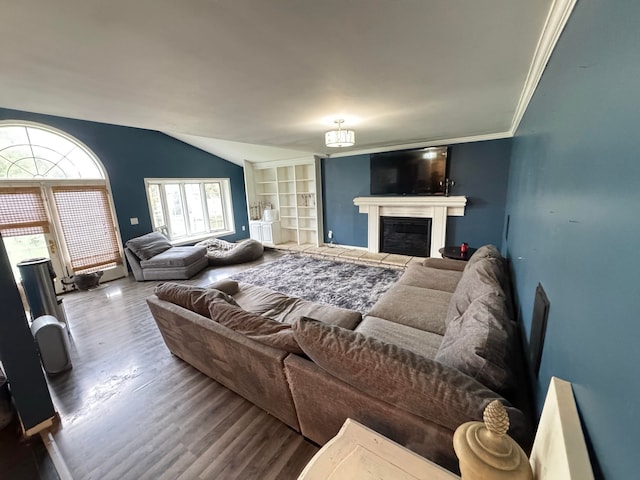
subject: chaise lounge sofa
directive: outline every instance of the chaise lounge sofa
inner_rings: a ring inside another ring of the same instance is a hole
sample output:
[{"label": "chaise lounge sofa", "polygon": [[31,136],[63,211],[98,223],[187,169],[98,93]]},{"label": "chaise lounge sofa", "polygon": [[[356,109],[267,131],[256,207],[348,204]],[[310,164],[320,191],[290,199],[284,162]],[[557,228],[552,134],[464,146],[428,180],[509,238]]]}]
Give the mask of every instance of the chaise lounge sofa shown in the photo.
[{"label": "chaise lounge sofa", "polygon": [[208,266],[205,246],[173,246],[165,236],[158,232],[152,232],[145,235],[131,239],[125,243],[124,252],[136,281],[184,279],[188,279]]},{"label": "chaise lounge sofa", "polygon": [[452,446],[453,431],[463,422],[481,420],[484,407],[496,398],[506,405],[511,425],[509,432],[527,451],[532,435],[525,376],[516,325],[512,318],[505,262],[493,246],[484,246],[466,263],[444,259],[428,259],[422,264],[409,265],[397,283],[384,294],[363,319],[359,313],[297,299],[260,287],[228,281],[202,288],[163,283],[147,301],[169,350],[207,375],[235,391],[321,446],[337,433],[346,418],[352,418],[454,472],[458,465]]}]

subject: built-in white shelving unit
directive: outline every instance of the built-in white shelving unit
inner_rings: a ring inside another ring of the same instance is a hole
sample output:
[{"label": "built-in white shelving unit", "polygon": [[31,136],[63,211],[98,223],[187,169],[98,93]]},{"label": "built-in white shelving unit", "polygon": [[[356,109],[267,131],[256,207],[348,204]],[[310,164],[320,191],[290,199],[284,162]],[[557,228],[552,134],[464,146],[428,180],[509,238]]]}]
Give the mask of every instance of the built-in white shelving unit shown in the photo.
[{"label": "built-in white shelving unit", "polygon": [[[264,208],[272,208],[278,210],[279,220],[279,236],[273,235],[274,240],[278,238],[276,243],[291,243],[320,245],[323,241],[322,206],[320,175],[320,160],[316,156],[284,161],[258,162],[244,160],[245,183],[249,216],[251,222],[261,222]],[[250,232],[258,231],[254,227]]]}]

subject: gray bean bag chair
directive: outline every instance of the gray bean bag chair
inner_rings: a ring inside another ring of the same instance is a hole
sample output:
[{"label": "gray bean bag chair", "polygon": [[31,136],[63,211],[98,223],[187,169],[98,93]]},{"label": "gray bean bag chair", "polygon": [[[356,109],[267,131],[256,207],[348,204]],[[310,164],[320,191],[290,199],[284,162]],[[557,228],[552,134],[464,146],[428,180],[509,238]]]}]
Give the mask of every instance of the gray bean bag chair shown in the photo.
[{"label": "gray bean bag chair", "polygon": [[261,242],[251,239],[243,240],[237,243],[233,243],[214,238],[198,242],[196,246],[205,246],[207,249],[207,255],[209,266],[216,266],[229,265],[247,262],[258,259],[263,256],[264,248]]}]

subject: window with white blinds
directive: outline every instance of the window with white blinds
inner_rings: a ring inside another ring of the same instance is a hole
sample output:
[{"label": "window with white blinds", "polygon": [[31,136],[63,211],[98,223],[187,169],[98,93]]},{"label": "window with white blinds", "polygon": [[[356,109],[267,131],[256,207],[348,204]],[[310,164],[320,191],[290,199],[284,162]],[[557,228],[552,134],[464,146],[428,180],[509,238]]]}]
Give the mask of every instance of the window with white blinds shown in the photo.
[{"label": "window with white blinds", "polygon": [[49,222],[42,194],[41,189],[36,187],[20,187],[16,188],[0,188],[0,231],[3,237],[41,234],[49,232]]},{"label": "window with white blinds", "polygon": [[117,265],[122,263],[118,242],[114,228],[114,221],[110,207],[107,188],[103,186],[56,186],[51,188],[55,206],[72,268],[74,273],[88,273]]}]

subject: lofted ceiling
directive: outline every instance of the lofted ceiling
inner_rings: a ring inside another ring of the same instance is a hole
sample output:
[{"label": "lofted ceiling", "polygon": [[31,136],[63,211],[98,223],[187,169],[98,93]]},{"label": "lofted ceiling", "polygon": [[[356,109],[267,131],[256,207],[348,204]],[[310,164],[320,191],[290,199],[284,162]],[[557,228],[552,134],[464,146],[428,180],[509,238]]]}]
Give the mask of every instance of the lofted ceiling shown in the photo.
[{"label": "lofted ceiling", "polygon": [[[322,155],[388,149],[392,146],[435,143],[446,140],[508,136],[513,126],[538,45],[553,2],[549,0],[485,0],[481,2],[454,0],[109,0],[2,0],[0,107],[162,131],[233,161],[290,158],[310,153]],[[356,130],[356,145],[348,149],[330,149],[324,146],[324,134],[338,117],[345,119],[345,127]]]}]

